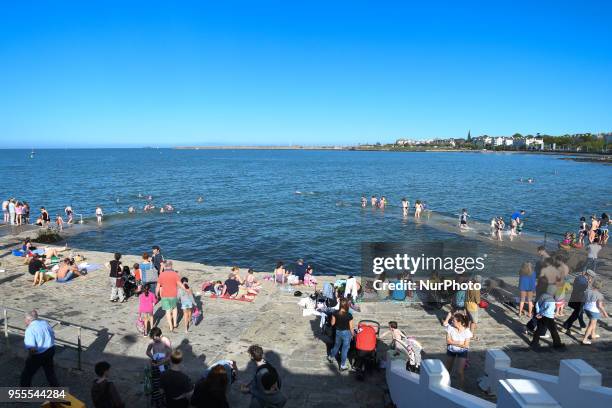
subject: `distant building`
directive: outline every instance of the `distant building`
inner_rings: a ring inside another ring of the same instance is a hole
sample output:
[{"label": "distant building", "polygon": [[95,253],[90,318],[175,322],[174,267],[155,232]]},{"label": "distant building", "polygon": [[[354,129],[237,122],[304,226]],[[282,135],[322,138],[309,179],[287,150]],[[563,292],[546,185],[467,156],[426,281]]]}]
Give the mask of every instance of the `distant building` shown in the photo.
[{"label": "distant building", "polygon": [[455,140],[451,138],[449,139],[435,139],[431,142],[435,145],[440,146],[446,146],[455,147],[456,145]]},{"label": "distant building", "polygon": [[518,149],[537,150],[544,150],[544,141],[542,137],[538,137],[526,136],[528,137],[514,138],[513,142],[513,146]]},{"label": "distant building", "polygon": [[472,139],[476,146],[483,148],[489,147],[493,145],[493,138],[489,136],[485,135],[484,136],[480,136]]}]

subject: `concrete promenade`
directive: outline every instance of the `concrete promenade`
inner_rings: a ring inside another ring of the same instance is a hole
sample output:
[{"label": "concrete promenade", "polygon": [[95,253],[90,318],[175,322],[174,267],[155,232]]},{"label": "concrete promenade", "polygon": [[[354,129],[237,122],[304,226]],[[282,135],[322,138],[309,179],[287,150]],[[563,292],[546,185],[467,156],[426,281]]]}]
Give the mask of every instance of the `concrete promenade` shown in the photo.
[{"label": "concrete promenade", "polygon": [[[164,333],[185,355],[184,369],[195,381],[204,368],[218,359],[229,358],[237,361],[239,370],[238,383],[249,381],[254,371],[246,353],[247,346],[259,343],[267,353],[266,358],[279,368],[283,376],[283,391],[289,398],[288,407],[326,407],[335,404],[345,407],[384,407],[387,401],[383,373],[374,373],[361,382],[348,372],[341,373],[325,360],[326,346],[318,336],[318,318],[304,317],[293,294],[281,291],[271,282],[265,281],[263,290],[252,303],[201,298],[204,320],[188,334],[184,334],[182,327],[175,333]],[[19,242],[16,236],[6,235],[0,239],[0,268],[5,270],[0,276],[0,306],[25,310],[36,307],[43,316],[63,321],[54,325],[60,347],[56,359],[62,381],[81,399],[89,402],[89,386],[93,377],[93,364],[101,360],[108,360],[113,367],[113,376],[121,392],[131,407],[147,406],[142,384],[144,366],[148,363],[144,352],[149,341],[137,333],[135,327],[137,300],[133,298],[123,304],[109,302],[108,270],[103,268],[65,284],[49,282],[40,287],[33,287],[22,258],[11,256],[10,251]],[[567,352],[533,352],[527,347],[528,337],[522,334],[525,321],[516,320],[516,309],[492,300],[490,307],[480,312],[479,340],[472,343],[466,377],[466,391],[486,398],[477,388],[477,378],[483,374],[485,351],[490,348],[501,348],[509,354],[515,367],[553,374],[558,370],[560,359],[581,358],[601,372],[604,386],[612,387],[612,334],[607,321],[602,321],[599,328],[600,338],[591,346],[580,346],[581,336],[575,333],[571,336],[561,334],[562,341],[569,346]],[[406,302],[361,303],[361,312],[354,314],[356,320],[369,319],[377,320],[384,326],[387,321],[396,320],[409,335],[414,336],[425,346],[426,358],[445,358],[445,334],[440,322],[447,310],[426,311],[419,305]],[[1,385],[17,385],[25,354],[22,345],[23,314],[8,310],[9,338],[0,344]],[[191,262],[175,261],[175,269],[183,276],[187,276],[196,293],[204,280],[225,279],[230,267],[214,267]],[[71,249],[84,255],[89,264],[104,264],[112,258],[112,254]],[[597,273],[609,284],[612,280],[612,265],[607,247]],[[249,397],[239,393],[239,384],[233,384],[230,402],[232,407],[248,407]],[[82,357],[82,371],[75,370],[77,363],[76,343],[78,330],[75,325],[81,325]],[[138,260],[137,256],[123,255],[123,264],[130,265]],[[44,384],[44,375],[39,371],[34,384]],[[337,277],[319,277],[320,281],[333,281]],[[163,311],[157,310],[156,320],[163,319]],[[607,300],[611,301],[609,285],[605,290]],[[301,287],[302,292],[309,295],[313,289]],[[269,273],[261,272],[257,274],[260,280]],[[165,320],[161,320],[160,326],[165,332]]]}]

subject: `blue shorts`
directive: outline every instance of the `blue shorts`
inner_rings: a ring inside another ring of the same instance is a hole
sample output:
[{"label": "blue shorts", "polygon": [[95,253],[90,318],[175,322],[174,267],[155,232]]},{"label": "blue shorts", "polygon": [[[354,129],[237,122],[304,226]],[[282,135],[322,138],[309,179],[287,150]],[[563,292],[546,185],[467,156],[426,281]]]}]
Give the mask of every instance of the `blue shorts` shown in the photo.
[{"label": "blue shorts", "polygon": [[467,358],[468,354],[468,350],[466,350],[459,352],[454,352],[447,349],[446,355],[450,357],[465,358]]},{"label": "blue shorts", "polygon": [[584,312],[588,317],[591,320],[596,320],[600,319],[600,313],[587,310],[584,310]]}]

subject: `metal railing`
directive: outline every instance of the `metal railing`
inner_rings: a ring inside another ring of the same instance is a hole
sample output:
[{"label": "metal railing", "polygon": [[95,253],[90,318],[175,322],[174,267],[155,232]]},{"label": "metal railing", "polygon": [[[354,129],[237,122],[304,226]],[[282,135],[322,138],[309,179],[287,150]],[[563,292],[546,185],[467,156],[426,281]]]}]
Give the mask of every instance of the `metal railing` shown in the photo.
[{"label": "metal railing", "polygon": [[[92,331],[98,334],[98,330],[64,321],[51,318],[43,315],[39,315],[39,318],[54,323],[53,327],[59,325],[65,327],[71,327],[76,329],[76,342],[72,342],[67,340],[61,340],[56,337],[56,343],[58,342],[66,346],[75,348],[77,353],[77,369],[82,370],[82,354],[83,350],[82,341],[82,329]],[[17,326],[13,326],[9,325],[9,311],[17,313],[24,317],[27,312],[23,310],[11,307],[1,306],[3,310],[3,330],[5,341],[7,348],[10,347],[9,333],[20,335],[25,335],[25,328],[21,328]]]}]

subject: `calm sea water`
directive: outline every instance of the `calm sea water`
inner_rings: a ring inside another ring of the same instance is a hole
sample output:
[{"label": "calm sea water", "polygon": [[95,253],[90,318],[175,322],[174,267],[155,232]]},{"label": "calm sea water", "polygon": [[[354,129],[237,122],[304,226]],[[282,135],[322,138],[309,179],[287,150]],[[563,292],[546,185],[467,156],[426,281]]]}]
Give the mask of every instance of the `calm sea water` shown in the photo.
[{"label": "calm sea water", "polygon": [[[95,206],[100,205],[108,216],[102,228],[87,228],[78,238],[76,246],[88,249],[137,253],[150,249],[151,244],[161,245],[167,257],[220,265],[236,264],[268,271],[277,259],[289,261],[302,257],[315,264],[319,273],[350,273],[359,267],[360,243],[364,241],[420,241],[449,238],[453,235],[401,218],[400,201],[405,195],[412,205],[416,199],[425,200],[430,209],[455,216],[465,206],[474,219],[486,220],[498,215],[507,217],[518,208],[527,209],[526,229],[559,232],[577,229],[579,216],[612,211],[612,166],[561,160],[553,156],[498,153],[417,153],[317,151],[120,149],[94,149],[90,150],[40,150],[32,160],[27,150],[0,150],[0,196],[13,196],[30,202],[36,215],[38,206],[45,205],[53,217],[69,203],[92,226]],[[390,206],[385,212],[359,208],[361,194],[387,196]],[[142,208],[147,201],[138,195],[152,195],[154,205],[172,203],[178,211],[173,214],[142,214]],[[131,216],[125,213],[130,205],[138,207],[139,213]],[[535,178],[534,184],[517,181],[521,178]],[[203,204],[196,201],[198,196],[204,196]]]}]

